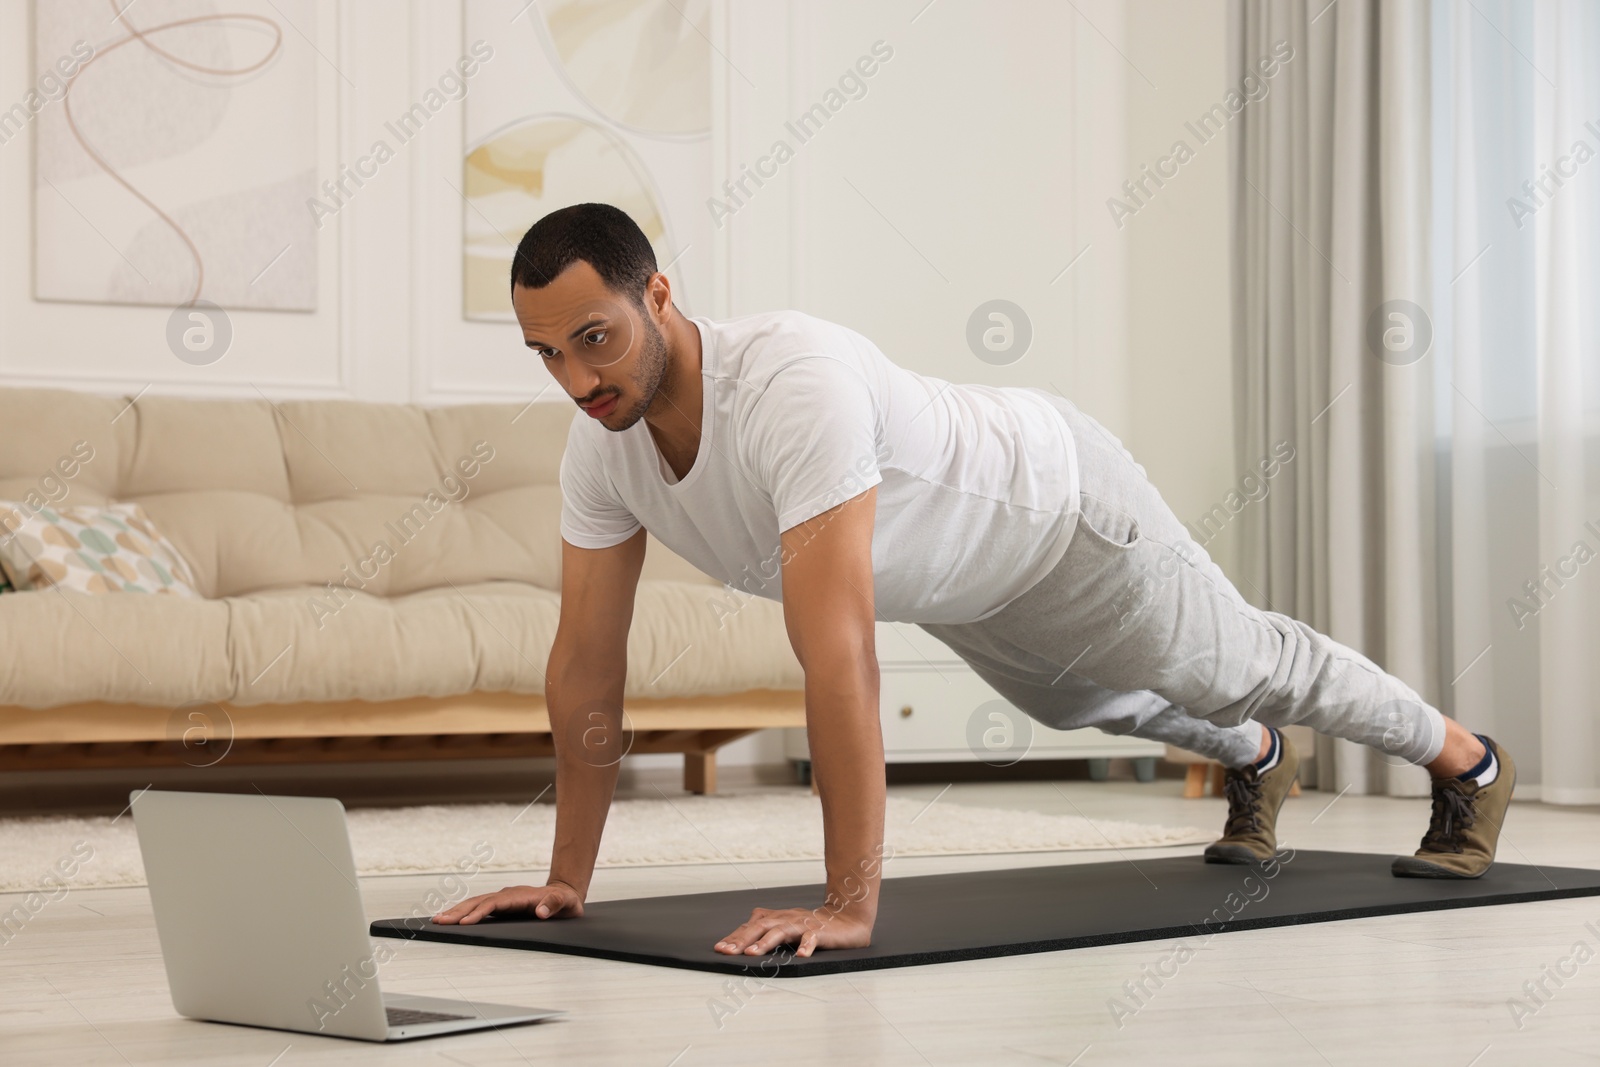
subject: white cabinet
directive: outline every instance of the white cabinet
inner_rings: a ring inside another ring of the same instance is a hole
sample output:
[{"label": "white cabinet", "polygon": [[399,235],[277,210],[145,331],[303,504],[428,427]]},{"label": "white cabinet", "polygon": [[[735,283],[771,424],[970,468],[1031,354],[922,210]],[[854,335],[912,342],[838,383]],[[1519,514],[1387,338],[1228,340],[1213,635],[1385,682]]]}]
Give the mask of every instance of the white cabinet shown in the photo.
[{"label": "white cabinet", "polygon": [[[1087,758],[1100,761],[1115,757],[1146,759],[1162,756],[1165,747],[1159,742],[1107,734],[1093,728],[1059,731],[1034,721],[997,694],[948,647],[913,624],[879,622],[875,639],[880,667],[880,715],[886,762],[981,762],[1001,767],[1026,759]],[[810,760],[804,729],[785,730],[785,756],[800,763]],[[1153,771],[1153,762],[1142,766],[1141,780]]]}]

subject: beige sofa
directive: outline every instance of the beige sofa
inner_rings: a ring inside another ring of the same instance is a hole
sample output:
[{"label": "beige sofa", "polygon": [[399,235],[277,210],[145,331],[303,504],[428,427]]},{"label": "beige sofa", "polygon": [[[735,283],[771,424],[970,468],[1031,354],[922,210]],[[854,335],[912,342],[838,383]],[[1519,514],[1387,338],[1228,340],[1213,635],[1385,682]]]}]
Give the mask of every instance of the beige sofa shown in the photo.
[{"label": "beige sofa", "polygon": [[[542,677],[558,620],[560,558],[558,465],[574,409],[564,404],[497,403],[440,407],[343,401],[101,396],[76,391],[0,387],[0,501],[44,496],[64,505],[135,500],[190,564],[203,599],[38,590],[0,596],[0,769],[551,755]],[[629,639],[626,701],[632,752],[684,752],[686,789],[714,792],[716,749],[762,728],[804,725],[803,675],[788,643],[780,604],[728,592],[651,538]],[[80,440],[93,449],[86,463],[60,463]]]}]

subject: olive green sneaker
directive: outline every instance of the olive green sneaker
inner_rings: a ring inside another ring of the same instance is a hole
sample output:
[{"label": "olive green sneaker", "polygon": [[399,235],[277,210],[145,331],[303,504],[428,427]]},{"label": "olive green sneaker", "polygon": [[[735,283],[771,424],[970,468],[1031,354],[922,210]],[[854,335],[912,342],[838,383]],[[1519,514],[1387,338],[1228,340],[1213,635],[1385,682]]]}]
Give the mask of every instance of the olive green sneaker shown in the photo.
[{"label": "olive green sneaker", "polygon": [[1485,735],[1479,735],[1492,749],[1499,768],[1492,783],[1481,788],[1475,780],[1468,782],[1455,777],[1435,778],[1432,783],[1432,811],[1429,827],[1415,855],[1395,858],[1391,868],[1394,877],[1477,878],[1492,865],[1501,828],[1514,788],[1516,772],[1513,761],[1502,747]]},{"label": "olive green sneaker", "polygon": [[1239,769],[1228,768],[1224,780],[1224,793],[1230,805],[1223,836],[1204,850],[1204,860],[1209,863],[1254,864],[1265,862],[1277,852],[1275,821],[1280,808],[1296,778],[1300,762],[1298,754],[1283,732],[1278,730],[1278,740],[1281,750],[1279,762],[1259,777],[1253,764]]}]

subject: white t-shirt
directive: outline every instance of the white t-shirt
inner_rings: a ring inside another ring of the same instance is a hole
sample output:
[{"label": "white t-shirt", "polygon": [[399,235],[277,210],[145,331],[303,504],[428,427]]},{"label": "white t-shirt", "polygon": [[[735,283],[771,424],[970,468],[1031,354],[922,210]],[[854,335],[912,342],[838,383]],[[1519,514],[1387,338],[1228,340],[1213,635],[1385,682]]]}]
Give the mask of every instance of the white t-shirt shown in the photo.
[{"label": "white t-shirt", "polygon": [[781,602],[781,532],[878,485],[872,548],[875,610],[883,621],[950,623],[972,621],[994,614],[1046,574],[1067,549],[1078,519],[1078,462],[1071,431],[1047,394],[1034,388],[954,384],[894,365],[869,339],[843,326],[794,311],[780,311],[720,322],[693,316],[702,341],[703,410],[700,447],[690,472],[677,481],[642,419],[619,434],[580,411],[575,414],[559,473],[563,498],[560,534],[575,547],[602,548],[622,542],[642,527],[701,571],[741,591]]}]

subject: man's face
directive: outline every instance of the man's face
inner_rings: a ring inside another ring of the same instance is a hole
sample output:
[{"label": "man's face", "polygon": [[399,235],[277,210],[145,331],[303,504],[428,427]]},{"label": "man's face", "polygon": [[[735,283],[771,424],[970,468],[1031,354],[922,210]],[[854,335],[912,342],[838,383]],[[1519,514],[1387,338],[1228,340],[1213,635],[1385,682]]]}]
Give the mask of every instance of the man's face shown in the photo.
[{"label": "man's face", "polygon": [[512,304],[526,343],[574,401],[591,412],[609,430],[621,432],[645,416],[665,378],[668,365],[666,342],[649,315],[636,304],[612,291],[589,263],[579,260],[542,288],[513,287]]}]

